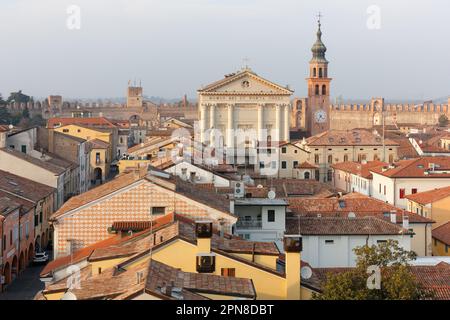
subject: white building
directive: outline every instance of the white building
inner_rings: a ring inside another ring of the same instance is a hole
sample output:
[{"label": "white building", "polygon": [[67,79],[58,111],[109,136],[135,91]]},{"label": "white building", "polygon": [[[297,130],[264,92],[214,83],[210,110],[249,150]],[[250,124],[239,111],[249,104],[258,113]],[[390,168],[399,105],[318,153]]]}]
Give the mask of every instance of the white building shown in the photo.
[{"label": "white building", "polygon": [[[213,83],[198,90],[200,133],[196,139],[202,143],[220,148],[225,148],[227,155],[227,163],[234,163],[242,161],[254,165],[259,163],[255,152],[248,152],[249,148],[253,150],[258,146],[258,142],[272,142],[289,141],[290,117],[290,98],[293,93],[289,88],[278,85],[259,76],[247,67],[238,72],[228,75],[223,79]],[[245,150],[247,149],[245,156],[240,155],[244,160],[235,160],[236,149]]]},{"label": "white building", "polygon": [[282,241],[285,230],[286,212],[286,208],[288,204],[285,200],[279,199],[257,198],[244,198],[240,199],[235,199],[233,205],[234,215],[238,217],[234,232],[236,234],[247,240],[269,242],[275,242],[280,250],[282,250]]},{"label": "white building", "polygon": [[406,196],[417,193],[431,190],[442,187],[446,187],[450,185],[450,157],[423,157],[418,159],[403,160],[387,166],[370,169],[373,176],[372,183],[373,197],[386,202],[403,209],[407,209],[407,201]]},{"label": "white building", "polygon": [[397,240],[400,246],[406,250],[410,250],[411,246],[411,241],[410,232],[398,225],[372,216],[368,217],[347,218],[335,217],[290,217],[286,219],[286,232],[290,234],[302,234],[303,243],[302,260],[306,262],[314,268],[333,267],[354,267],[356,264],[356,256],[353,250],[354,248],[366,245],[375,245],[390,240]]},{"label": "white building", "polygon": [[226,177],[220,174],[215,172],[211,169],[205,166],[196,165],[189,162],[184,160],[177,164],[173,163],[168,167],[163,170],[173,175],[177,176],[186,181],[190,181],[197,184],[212,184],[216,187],[230,187],[230,180]]},{"label": "white building", "polygon": [[380,161],[362,161],[362,163],[354,162],[343,162],[332,165],[333,173],[333,186],[346,192],[356,192],[368,196],[372,196],[372,173],[370,172],[370,168],[386,166],[389,164],[381,161]]}]

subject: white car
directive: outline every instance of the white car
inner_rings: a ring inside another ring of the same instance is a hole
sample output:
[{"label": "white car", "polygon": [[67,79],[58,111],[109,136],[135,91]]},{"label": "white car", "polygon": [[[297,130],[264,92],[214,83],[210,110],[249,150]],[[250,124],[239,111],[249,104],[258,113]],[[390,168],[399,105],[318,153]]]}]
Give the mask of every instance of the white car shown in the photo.
[{"label": "white car", "polygon": [[33,259],[33,263],[37,264],[41,264],[46,263],[49,259],[48,254],[45,252],[36,252],[34,257]]}]

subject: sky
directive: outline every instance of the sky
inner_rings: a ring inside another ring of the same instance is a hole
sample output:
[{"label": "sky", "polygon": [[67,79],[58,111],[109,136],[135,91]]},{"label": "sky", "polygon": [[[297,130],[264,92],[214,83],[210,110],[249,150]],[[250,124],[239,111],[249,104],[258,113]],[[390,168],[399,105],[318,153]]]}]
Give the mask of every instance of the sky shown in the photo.
[{"label": "sky", "polygon": [[[129,80],[141,80],[145,95],[169,98],[187,97],[196,98],[197,89],[241,68],[246,57],[250,66],[258,75],[282,85],[289,85],[298,97],[305,97],[311,48],[316,36],[318,11],[322,14],[323,40],[328,49],[329,75],[333,78],[331,92],[332,97],[341,96],[346,99],[369,99],[373,97],[406,100],[426,100],[450,96],[450,26],[448,19],[450,4],[447,0],[249,0],[0,0],[0,92],[5,96],[20,89],[27,94],[38,98],[58,93],[67,98],[123,97]],[[80,20],[72,19],[75,15],[66,11],[71,4],[80,7]],[[80,21],[79,29],[67,28],[68,21],[74,26],[74,21]]]}]

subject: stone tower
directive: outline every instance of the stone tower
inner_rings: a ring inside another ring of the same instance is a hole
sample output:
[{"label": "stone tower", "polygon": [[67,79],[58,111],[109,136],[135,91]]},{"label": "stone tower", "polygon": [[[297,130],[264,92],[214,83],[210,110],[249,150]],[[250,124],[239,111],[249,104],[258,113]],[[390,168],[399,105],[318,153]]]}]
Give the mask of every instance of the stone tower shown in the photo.
[{"label": "stone tower", "polygon": [[313,56],[310,62],[310,75],[308,79],[307,77],[308,89],[307,128],[308,132],[313,135],[329,130],[330,126],[329,105],[330,107],[330,84],[332,79],[328,77],[328,62],[325,57],[325,54],[327,49],[321,38],[322,37],[320,16],[319,14],[317,37],[316,41],[311,49]]},{"label": "stone tower", "polygon": [[127,107],[130,108],[142,108],[143,106],[143,89],[141,85],[137,86],[135,83],[132,87],[130,82],[128,83],[127,98]]}]

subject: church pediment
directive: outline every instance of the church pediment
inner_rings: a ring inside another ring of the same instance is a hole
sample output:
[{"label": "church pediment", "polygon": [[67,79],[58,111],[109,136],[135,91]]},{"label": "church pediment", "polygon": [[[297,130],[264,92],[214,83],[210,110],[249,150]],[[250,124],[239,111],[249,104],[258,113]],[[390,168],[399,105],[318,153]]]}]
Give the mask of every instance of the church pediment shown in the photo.
[{"label": "church pediment", "polygon": [[223,79],[207,86],[199,90],[199,93],[204,94],[232,94],[245,95],[247,94],[252,95],[256,94],[261,95],[261,94],[278,95],[292,95],[293,91],[285,87],[278,85],[259,76],[249,70],[245,70],[236,74],[228,75]]}]

